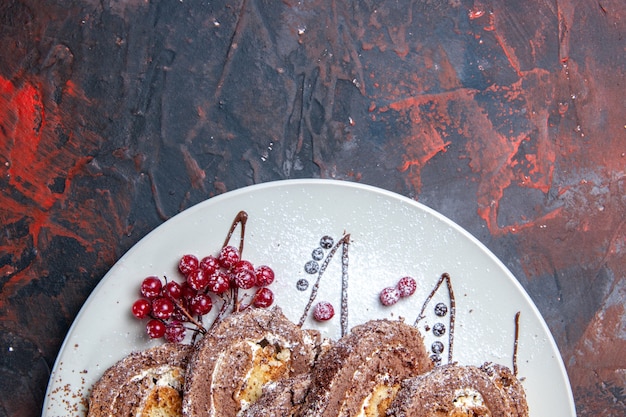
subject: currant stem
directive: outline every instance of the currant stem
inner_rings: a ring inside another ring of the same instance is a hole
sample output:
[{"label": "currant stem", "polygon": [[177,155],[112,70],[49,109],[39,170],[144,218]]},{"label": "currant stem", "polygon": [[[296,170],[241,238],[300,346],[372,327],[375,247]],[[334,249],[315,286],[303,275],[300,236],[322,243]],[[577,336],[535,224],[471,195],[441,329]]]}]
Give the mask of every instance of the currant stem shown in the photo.
[{"label": "currant stem", "polygon": [[188,318],[190,322],[196,326],[198,331],[203,334],[207,332],[203,325],[190,314],[177,300],[172,299],[172,300],[178,309],[179,308],[182,313]]}]

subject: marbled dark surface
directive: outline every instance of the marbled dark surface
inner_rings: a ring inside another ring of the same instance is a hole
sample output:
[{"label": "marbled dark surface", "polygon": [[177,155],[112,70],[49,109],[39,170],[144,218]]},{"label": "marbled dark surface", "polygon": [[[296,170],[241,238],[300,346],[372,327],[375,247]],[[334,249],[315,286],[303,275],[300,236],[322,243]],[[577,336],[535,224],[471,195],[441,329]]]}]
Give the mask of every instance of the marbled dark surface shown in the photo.
[{"label": "marbled dark surface", "polygon": [[622,0],[496,1],[436,0],[186,1],[103,0],[62,1],[6,0],[0,4],[0,324],[0,416],[26,416],[40,413],[49,371],[70,324],[91,290],[120,256],[149,231],[182,210],[212,196],[251,184],[287,178],[334,178],[374,185],[409,196],[443,213],[480,239],[509,267],[537,304],[555,337],[567,367],[579,416],[621,416],[626,414],[626,128],[626,6]]}]

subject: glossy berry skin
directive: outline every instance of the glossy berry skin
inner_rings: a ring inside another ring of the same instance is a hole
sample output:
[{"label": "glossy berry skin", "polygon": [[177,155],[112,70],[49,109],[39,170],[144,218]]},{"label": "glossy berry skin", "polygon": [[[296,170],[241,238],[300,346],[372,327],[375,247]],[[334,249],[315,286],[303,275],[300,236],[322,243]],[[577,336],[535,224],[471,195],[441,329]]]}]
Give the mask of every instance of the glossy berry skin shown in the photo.
[{"label": "glossy berry skin", "polygon": [[186,280],[190,287],[196,291],[200,291],[207,287],[209,283],[209,278],[202,269],[196,269],[188,274]]},{"label": "glossy berry skin", "polygon": [[168,298],[164,297],[155,298],[152,302],[152,313],[155,318],[162,319],[167,319],[171,317],[174,311],[175,307],[174,303]]},{"label": "glossy berry skin", "polygon": [[233,267],[233,272],[238,272],[243,270],[247,270],[254,271],[255,269],[253,265],[250,261],[244,260],[239,260]]},{"label": "glossy berry skin", "polygon": [[163,337],[166,331],[166,325],[161,321],[156,319],[152,319],[147,323],[146,328],[147,333],[150,338],[158,338]]},{"label": "glossy berry skin", "polygon": [[274,300],[274,293],[268,288],[265,287],[258,289],[253,299],[253,306],[260,308],[266,308],[272,305]]},{"label": "glossy berry skin", "polygon": [[178,268],[181,273],[186,276],[191,272],[198,269],[199,265],[199,260],[195,255],[187,254],[182,256],[179,262]]},{"label": "glossy berry skin", "polygon": [[226,269],[232,268],[240,259],[240,257],[238,249],[232,246],[226,246],[221,249],[218,257],[218,261],[220,266]]},{"label": "glossy berry skin", "polygon": [[274,272],[269,266],[265,265],[260,265],[262,266],[257,267],[255,271],[256,279],[256,286],[260,287],[264,287],[268,286],[274,282],[275,276]]},{"label": "glossy berry skin", "polygon": [[217,258],[211,255],[205,257],[200,261],[199,268],[203,270],[209,276],[213,274],[217,271],[219,267],[219,263]]},{"label": "glossy berry skin", "polygon": [[396,287],[399,291],[400,297],[408,297],[414,294],[416,290],[417,286],[415,279],[411,277],[407,276],[400,279]]},{"label": "glossy berry skin", "polygon": [[397,288],[393,287],[387,287],[382,290],[379,297],[382,304],[386,306],[390,306],[398,302],[400,298],[400,293]]},{"label": "glossy berry skin", "polygon": [[133,304],[131,309],[133,316],[139,319],[144,319],[150,314],[152,310],[150,301],[143,299],[137,299]]},{"label": "glossy berry skin", "polygon": [[328,302],[322,301],[315,305],[313,312],[313,316],[315,320],[320,321],[328,321],[333,317],[335,313],[332,304]]},{"label": "glossy berry skin", "polygon": [[168,342],[173,343],[179,343],[183,341],[185,337],[186,330],[184,326],[180,323],[172,323],[167,326],[164,333],[164,337]]},{"label": "glossy berry skin", "polygon": [[143,280],[140,288],[140,292],[143,297],[150,299],[157,297],[161,294],[162,286],[162,282],[158,277],[154,276],[150,276]]},{"label": "glossy berry skin", "polygon": [[169,281],[165,286],[164,291],[165,289],[165,294],[175,300],[181,299],[182,295],[182,288],[180,284],[174,281]]},{"label": "glossy berry skin", "polygon": [[189,302],[189,308],[192,314],[199,315],[204,315],[210,312],[212,308],[212,301],[210,296],[201,293],[194,296]]},{"label": "glossy berry skin", "polygon": [[234,274],[233,279],[234,284],[239,288],[244,289],[249,289],[255,286],[256,282],[256,276],[254,271],[244,269]]},{"label": "glossy berry skin", "polygon": [[216,294],[222,294],[227,291],[230,287],[230,282],[228,276],[224,272],[220,271],[219,272],[209,277],[208,290]]}]

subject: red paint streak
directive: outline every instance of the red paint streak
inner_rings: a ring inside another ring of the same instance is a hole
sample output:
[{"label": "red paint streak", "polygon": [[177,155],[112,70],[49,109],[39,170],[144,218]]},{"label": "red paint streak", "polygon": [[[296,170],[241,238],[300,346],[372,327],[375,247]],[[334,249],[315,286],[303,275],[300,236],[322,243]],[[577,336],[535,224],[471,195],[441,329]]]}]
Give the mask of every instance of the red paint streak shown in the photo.
[{"label": "red paint streak", "polygon": [[447,138],[452,130],[457,128],[456,124],[447,112],[448,105],[459,100],[464,102],[471,101],[476,91],[469,89],[459,89],[439,94],[425,94],[390,103],[389,109],[400,112],[409,119],[412,133],[403,139],[404,145],[406,151],[403,163],[398,169],[404,172],[409,170],[411,182],[418,192],[421,187],[421,168],[440,152],[444,152],[451,143]]}]

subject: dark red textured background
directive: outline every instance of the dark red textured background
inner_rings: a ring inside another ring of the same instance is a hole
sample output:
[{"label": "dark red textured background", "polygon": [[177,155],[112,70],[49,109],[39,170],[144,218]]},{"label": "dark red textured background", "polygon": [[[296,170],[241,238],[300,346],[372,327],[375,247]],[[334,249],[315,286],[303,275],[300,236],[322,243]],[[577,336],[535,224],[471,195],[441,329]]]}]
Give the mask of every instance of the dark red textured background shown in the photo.
[{"label": "dark red textured background", "polygon": [[569,373],[579,416],[621,416],[626,414],[626,85],[626,6],[622,0],[494,1],[441,0],[181,1],[152,2],[147,0],[5,1],[0,9],[0,416],[26,416],[39,414],[49,372],[67,329],[92,289],[119,257],[145,234],[181,210],[212,196],[251,184],[287,178],[333,178],[370,184],[409,196],[443,213],[480,239],[511,269],[539,307],[556,339]]}]

